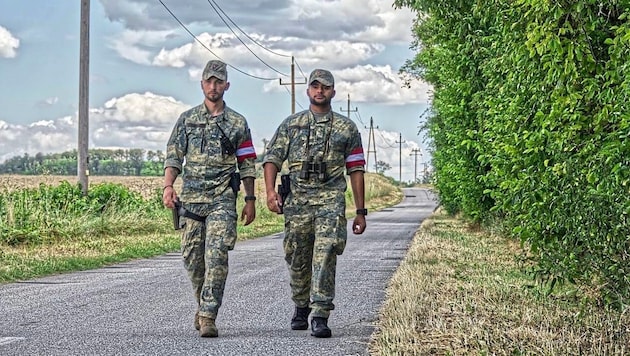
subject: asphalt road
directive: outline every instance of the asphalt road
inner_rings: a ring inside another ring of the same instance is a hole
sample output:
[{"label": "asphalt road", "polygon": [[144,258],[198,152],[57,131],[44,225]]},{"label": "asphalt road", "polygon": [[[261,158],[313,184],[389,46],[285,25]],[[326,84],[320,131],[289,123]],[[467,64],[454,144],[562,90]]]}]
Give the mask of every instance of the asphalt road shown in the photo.
[{"label": "asphalt road", "polygon": [[334,336],[328,339],[318,339],[310,336],[310,331],[291,331],[290,320],[294,307],[290,298],[288,275],[282,252],[282,234],[237,243],[234,251],[230,252],[230,269],[222,307],[217,320],[219,338],[200,338],[192,323],[194,312],[194,298],[179,255],[174,253],[151,259],[133,261],[95,270],[60,275],[0,286],[0,355],[276,355],[368,355],[367,348],[388,282],[406,253],[407,248],[421,222],[432,213],[437,203],[429,191],[421,189],[404,189],[405,197],[400,205],[367,215],[367,232],[357,236],[350,232],[346,249],[338,261],[335,309],[328,320]]}]

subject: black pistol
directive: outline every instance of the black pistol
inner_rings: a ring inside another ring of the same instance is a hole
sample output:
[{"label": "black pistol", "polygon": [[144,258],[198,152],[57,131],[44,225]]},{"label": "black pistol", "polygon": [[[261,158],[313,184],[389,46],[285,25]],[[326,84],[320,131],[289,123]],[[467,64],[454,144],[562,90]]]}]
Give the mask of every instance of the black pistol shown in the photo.
[{"label": "black pistol", "polygon": [[174,208],[173,206],[172,211],[173,225],[175,230],[179,230],[181,229],[180,220],[180,210],[182,207],[181,203],[178,199],[174,201]]},{"label": "black pistol", "polygon": [[241,179],[240,174],[239,172],[235,172],[231,174],[230,179],[230,185],[234,193],[237,194],[240,190]]},{"label": "black pistol", "polygon": [[280,209],[280,214],[284,213],[283,212],[283,206],[291,190],[290,189],[290,176],[287,174],[280,176],[281,183],[278,187],[278,193],[281,197],[282,203],[279,207]]}]

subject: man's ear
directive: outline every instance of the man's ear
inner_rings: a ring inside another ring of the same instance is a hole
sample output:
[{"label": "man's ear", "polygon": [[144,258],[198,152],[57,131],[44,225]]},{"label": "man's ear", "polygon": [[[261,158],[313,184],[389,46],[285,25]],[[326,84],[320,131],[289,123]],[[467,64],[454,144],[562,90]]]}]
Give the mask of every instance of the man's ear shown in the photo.
[{"label": "man's ear", "polygon": [[333,89],[331,97],[331,99],[335,97],[336,93],[336,90]]},{"label": "man's ear", "polygon": [[228,90],[230,86],[230,82],[226,82],[225,92],[226,91]]}]

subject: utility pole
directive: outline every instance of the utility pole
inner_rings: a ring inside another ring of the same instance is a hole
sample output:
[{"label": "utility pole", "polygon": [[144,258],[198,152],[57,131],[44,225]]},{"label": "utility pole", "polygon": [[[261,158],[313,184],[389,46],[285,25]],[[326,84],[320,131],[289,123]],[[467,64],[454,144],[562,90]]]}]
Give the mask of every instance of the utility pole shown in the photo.
[{"label": "utility pole", "polygon": [[80,64],[79,87],[78,131],[78,144],[77,171],[83,195],[87,195],[88,189],[88,153],[89,131],[89,58],[90,0],[81,0],[80,41]]},{"label": "utility pole", "polygon": [[417,170],[418,156],[422,156],[422,154],[421,149],[413,149],[411,154],[409,155],[412,156],[413,154],[414,158],[414,183],[418,182],[417,181]]},{"label": "utility pole", "polygon": [[[354,110],[351,110],[350,107],[350,95],[348,92],[347,97],[347,109],[345,111],[347,112],[347,116],[350,120],[350,112],[358,112],[358,108],[356,106]],[[342,111],[344,111],[344,109],[342,108],[339,109]]]},{"label": "utility pole", "polygon": [[291,85],[291,114],[295,114],[295,102],[296,104],[295,95],[295,85],[298,84],[306,84],[306,80],[303,82],[296,83],[295,80],[295,64],[294,55],[290,58],[292,59],[291,68],[291,82],[289,83],[282,83],[282,78],[279,78],[280,85]]},{"label": "utility pole", "polygon": [[[369,171],[369,158],[370,152],[374,153],[375,165],[375,172],[377,172],[377,166],[376,147],[374,137],[374,130],[373,119],[374,118],[370,117],[370,124],[368,138],[368,146],[366,164],[366,171]],[[370,150],[370,148],[373,144],[374,148],[373,151]],[[375,127],[378,129],[378,126]]]},{"label": "utility pole", "polygon": [[402,135],[403,134],[399,133],[399,141],[396,142],[399,143],[399,183],[402,184],[402,143],[403,143],[407,142],[402,140]]}]

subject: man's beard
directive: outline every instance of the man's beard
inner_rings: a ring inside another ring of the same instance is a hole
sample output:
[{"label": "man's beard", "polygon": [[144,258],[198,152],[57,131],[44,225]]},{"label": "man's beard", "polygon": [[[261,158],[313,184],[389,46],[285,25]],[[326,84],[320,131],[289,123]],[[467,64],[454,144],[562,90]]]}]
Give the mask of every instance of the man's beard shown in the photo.
[{"label": "man's beard", "polygon": [[330,106],[331,100],[332,99],[324,98],[323,100],[319,101],[317,99],[313,98],[309,98],[311,104],[317,106]]},{"label": "man's beard", "polygon": [[215,103],[219,102],[223,100],[223,94],[219,93],[208,93],[207,95],[206,93],[206,98],[211,102]]}]

